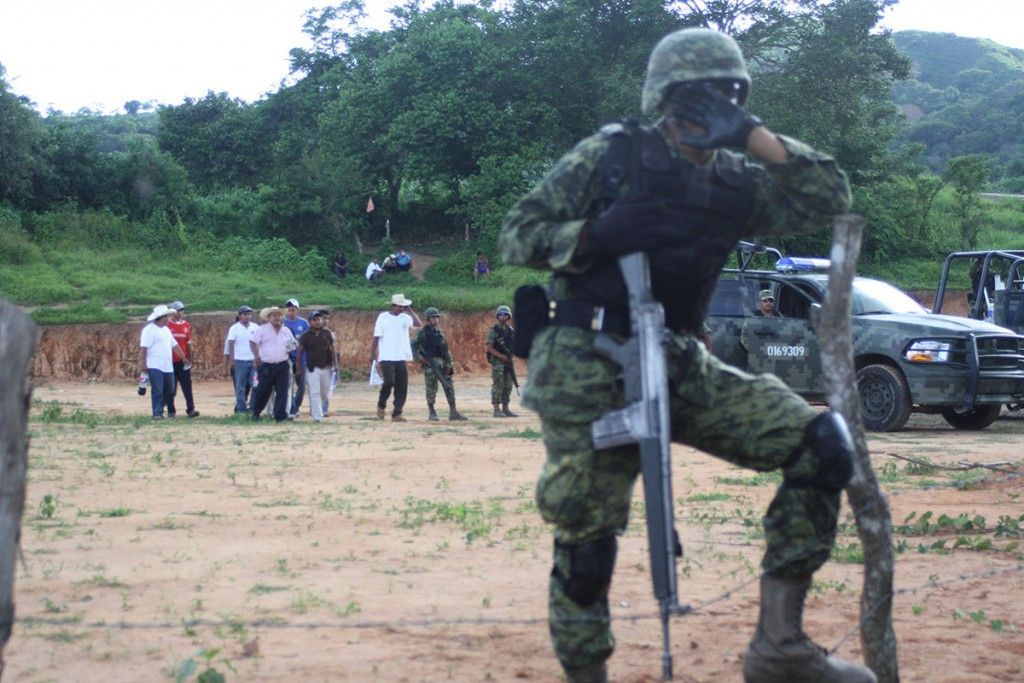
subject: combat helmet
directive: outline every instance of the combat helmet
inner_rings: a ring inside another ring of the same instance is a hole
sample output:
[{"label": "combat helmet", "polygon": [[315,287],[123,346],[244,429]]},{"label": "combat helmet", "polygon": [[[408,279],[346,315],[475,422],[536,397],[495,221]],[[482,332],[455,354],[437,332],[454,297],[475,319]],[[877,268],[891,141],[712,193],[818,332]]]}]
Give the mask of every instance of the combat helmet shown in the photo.
[{"label": "combat helmet", "polygon": [[440,311],[435,307],[428,307],[424,312],[424,316],[428,319],[432,317],[440,317]]},{"label": "combat helmet", "polygon": [[511,316],[512,312],[509,306],[505,305],[502,305],[497,308],[496,312],[496,316],[507,315]]},{"label": "combat helmet", "polygon": [[740,85],[739,104],[743,105],[748,94],[751,80],[740,48],[730,36],[715,30],[703,28],[686,28],[671,33],[661,39],[651,52],[642,94],[642,112],[647,115],[654,114],[662,103],[670,86],[677,83],[711,79],[725,79],[737,81]]}]

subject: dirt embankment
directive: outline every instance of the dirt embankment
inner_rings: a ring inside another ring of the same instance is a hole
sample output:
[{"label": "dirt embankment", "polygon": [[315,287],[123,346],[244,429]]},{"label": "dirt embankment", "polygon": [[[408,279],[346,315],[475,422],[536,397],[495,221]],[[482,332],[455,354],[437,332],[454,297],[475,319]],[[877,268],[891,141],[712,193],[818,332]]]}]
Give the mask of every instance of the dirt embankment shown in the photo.
[{"label": "dirt embankment", "polygon": [[[35,376],[66,380],[99,380],[104,381],[133,378],[138,370],[138,340],[144,321],[123,324],[88,324],[45,327],[35,360]],[[441,326],[447,337],[458,372],[479,372],[488,368],[483,351],[488,328],[495,323],[489,310],[471,313],[450,313],[442,317]],[[373,327],[378,312],[333,310],[331,325],[339,339],[343,366],[363,376],[368,370]],[[208,313],[188,316],[193,328],[195,355],[193,376],[198,379],[208,379],[219,375],[223,366],[223,347],[226,333],[234,318],[232,313]],[[967,315],[966,292],[948,291],[943,308],[946,314]],[[935,291],[910,291],[910,295],[926,307],[932,307]]]},{"label": "dirt embankment", "polygon": [[[45,326],[36,354],[34,368],[34,376],[64,380],[94,380],[107,381],[133,378],[138,371],[139,349],[139,335],[145,321],[121,324],[90,324]],[[457,371],[462,372],[482,371],[488,368],[484,352],[487,330],[495,323],[490,311],[473,313],[455,313],[444,315],[440,326],[447,336]],[[224,344],[227,331],[234,320],[234,315],[228,313],[190,314],[193,331],[194,361],[193,378],[208,379],[221,375],[224,363]],[[373,328],[378,313],[362,311],[332,311],[331,326],[338,337],[343,366],[362,376],[368,372]]]}]

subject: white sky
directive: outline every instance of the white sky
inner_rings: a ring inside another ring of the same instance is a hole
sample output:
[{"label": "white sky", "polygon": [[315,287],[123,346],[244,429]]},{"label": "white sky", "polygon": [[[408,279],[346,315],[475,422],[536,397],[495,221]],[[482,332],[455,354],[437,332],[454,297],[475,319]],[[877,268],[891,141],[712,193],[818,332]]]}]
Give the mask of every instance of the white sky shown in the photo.
[{"label": "white sky", "polygon": [[[306,8],[331,4],[329,0],[79,0],[0,0],[0,59],[13,92],[30,98],[41,113],[52,107],[70,113],[84,107],[107,113],[120,112],[126,100],[178,105],[186,97],[200,98],[212,89],[250,102],[278,89],[280,82],[288,76],[288,51],[294,47],[308,47],[307,37],[301,31]],[[987,38],[1006,45],[1024,49],[1024,0],[901,0],[882,23],[893,30],[916,29]],[[398,0],[366,0],[375,26],[382,28],[387,24],[386,9]]]}]

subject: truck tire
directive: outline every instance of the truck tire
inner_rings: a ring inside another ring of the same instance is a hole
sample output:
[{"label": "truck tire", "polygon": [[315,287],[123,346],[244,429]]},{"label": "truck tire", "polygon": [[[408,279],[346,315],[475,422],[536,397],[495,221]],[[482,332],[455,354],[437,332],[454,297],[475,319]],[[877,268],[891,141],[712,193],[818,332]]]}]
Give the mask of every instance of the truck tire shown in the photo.
[{"label": "truck tire", "polygon": [[896,369],[887,365],[873,364],[861,368],[857,373],[858,390],[860,395],[862,416],[865,428],[872,431],[896,431],[902,428],[908,420],[912,406],[908,385],[902,374]]},{"label": "truck tire", "polygon": [[999,417],[1002,405],[979,405],[964,413],[959,413],[951,408],[943,409],[941,414],[950,425],[959,430],[982,430],[988,427]]}]

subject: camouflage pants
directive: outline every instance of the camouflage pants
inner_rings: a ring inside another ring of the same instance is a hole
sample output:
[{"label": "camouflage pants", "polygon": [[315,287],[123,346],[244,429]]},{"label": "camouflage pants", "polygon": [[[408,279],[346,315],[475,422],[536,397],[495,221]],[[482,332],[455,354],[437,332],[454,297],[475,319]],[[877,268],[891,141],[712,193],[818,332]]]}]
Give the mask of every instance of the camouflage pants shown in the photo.
[{"label": "camouflage pants", "polygon": [[513,387],[512,376],[512,371],[508,369],[505,365],[499,362],[492,363],[492,377],[491,400],[491,404],[508,404],[510,400]]},{"label": "camouflage pants", "polygon": [[439,383],[443,389],[448,403],[452,405],[455,401],[454,391],[450,390],[441,383],[438,377],[432,368],[426,367],[424,371],[425,388],[427,405],[433,406],[436,400]]},{"label": "camouflage pants", "polygon": [[[688,363],[682,346],[670,346],[668,356],[673,442],[689,445],[740,466],[762,471],[778,469],[800,450],[805,427],[817,412],[773,375],[750,375],[718,361],[695,342],[689,344],[693,359]],[[545,520],[555,525],[555,539],[573,545],[623,531],[626,527],[633,487],[640,468],[638,450],[633,446],[596,451],[591,444],[590,423],[545,418],[542,412],[542,427],[547,456],[537,487],[537,504]],[[763,520],[767,549],[761,565],[770,574],[781,577],[807,575],[827,561],[834,540],[840,493],[781,485]],[[607,599],[584,608],[565,595],[561,581],[552,576],[549,586],[549,622],[553,646],[564,668],[575,669],[605,660],[614,648]],[[802,451],[786,472],[796,474],[814,460]],[[566,577],[570,567],[562,549],[555,551],[555,564]]]}]

